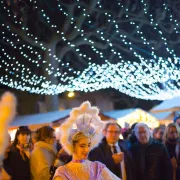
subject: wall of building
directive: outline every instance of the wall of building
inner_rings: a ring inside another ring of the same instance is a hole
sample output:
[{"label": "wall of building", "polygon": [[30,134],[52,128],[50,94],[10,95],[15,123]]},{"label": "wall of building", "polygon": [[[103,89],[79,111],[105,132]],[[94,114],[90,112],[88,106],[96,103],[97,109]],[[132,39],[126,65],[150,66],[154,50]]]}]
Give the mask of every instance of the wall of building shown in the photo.
[{"label": "wall of building", "polygon": [[79,94],[77,93],[74,98],[60,97],[60,109],[67,109],[78,106],[83,102],[88,100],[89,102],[90,100],[91,104],[97,106],[102,111],[108,111],[113,110],[114,106],[114,104],[111,100],[111,99],[106,96],[102,93],[98,92],[93,92],[91,93],[83,93]]}]

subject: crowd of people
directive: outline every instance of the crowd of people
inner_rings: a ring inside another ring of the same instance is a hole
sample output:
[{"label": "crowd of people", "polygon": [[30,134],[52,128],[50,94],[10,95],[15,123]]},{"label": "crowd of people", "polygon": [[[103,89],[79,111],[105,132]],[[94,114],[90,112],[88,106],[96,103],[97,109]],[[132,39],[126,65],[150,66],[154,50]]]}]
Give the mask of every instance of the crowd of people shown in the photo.
[{"label": "crowd of people", "polygon": [[[100,110],[92,106],[88,101],[83,103],[80,107],[73,109],[69,117],[60,127],[60,135],[57,137],[53,128],[49,126],[44,126],[33,132],[26,126],[22,126],[18,128],[14,140],[9,139],[9,143],[4,153],[3,167],[5,171],[9,176],[11,180],[116,180],[120,179],[125,180],[180,180],[180,118],[166,127],[159,127],[152,130],[143,122],[133,124],[130,129],[123,129],[115,121],[103,122],[98,115]],[[124,139],[118,137],[122,134]]]}]

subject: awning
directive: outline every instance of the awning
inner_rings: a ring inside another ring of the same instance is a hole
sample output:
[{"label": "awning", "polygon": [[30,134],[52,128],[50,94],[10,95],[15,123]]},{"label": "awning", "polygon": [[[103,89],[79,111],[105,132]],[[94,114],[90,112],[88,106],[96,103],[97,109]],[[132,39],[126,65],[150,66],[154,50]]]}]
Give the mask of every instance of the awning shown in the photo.
[{"label": "awning", "polygon": [[20,116],[16,117],[12,123],[11,122],[11,127],[24,126],[34,125],[38,124],[42,124],[53,123],[51,122],[66,118],[67,117],[68,117],[71,110],[72,109],[68,109],[66,110],[56,111],[52,112],[44,113],[29,115]]},{"label": "awning", "polygon": [[116,120],[119,118],[121,118],[135,111],[137,109],[135,108],[131,108],[131,109],[117,110],[109,111],[107,112],[103,112],[102,114]]},{"label": "awning", "polygon": [[173,112],[171,111],[176,111],[176,107],[177,109],[178,107],[177,111],[178,110],[180,109],[180,97],[174,97],[174,98],[167,100],[164,101],[150,110],[150,112],[155,113],[169,111]]}]

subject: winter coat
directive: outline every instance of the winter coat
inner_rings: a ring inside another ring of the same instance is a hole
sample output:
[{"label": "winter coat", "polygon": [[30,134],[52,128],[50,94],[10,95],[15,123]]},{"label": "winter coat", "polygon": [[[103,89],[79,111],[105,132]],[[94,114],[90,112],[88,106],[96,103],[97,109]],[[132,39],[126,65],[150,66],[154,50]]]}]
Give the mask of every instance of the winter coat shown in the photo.
[{"label": "winter coat", "polygon": [[55,146],[54,146],[42,141],[40,141],[35,143],[34,148],[31,154],[30,160],[31,176],[31,180],[49,180],[51,176],[50,173],[50,169],[52,165],[53,165],[56,158],[57,151]]},{"label": "winter coat", "polygon": [[25,153],[25,160],[23,160],[23,159],[18,148],[13,146],[8,154],[8,158],[5,159],[3,163],[4,168],[8,174],[12,177],[12,180],[30,180],[30,171],[29,158],[28,158]]},{"label": "winter coat", "polygon": [[176,143],[175,144],[167,141],[165,145],[168,151],[170,158],[170,159],[175,158],[177,163],[177,167],[174,173],[175,173],[176,180],[180,180],[180,142]]},{"label": "winter coat", "polygon": [[[99,145],[89,153],[89,157],[88,155],[89,160],[94,161],[99,161],[106,165],[107,168],[112,172],[119,177],[121,176],[120,174],[120,170],[118,173],[116,166],[116,165],[113,160],[112,155],[111,147],[108,144],[105,137],[103,139]],[[132,176],[131,170],[132,164],[130,156],[128,151],[128,147],[124,140],[120,140],[119,139],[118,144],[121,150],[124,154],[124,158],[125,170],[123,167],[123,170],[121,165],[122,176],[125,172],[126,176],[126,179],[128,180],[132,180],[133,177]]]},{"label": "winter coat", "polygon": [[152,139],[150,139],[148,144],[144,145],[143,145],[138,142],[134,143],[131,148],[130,150],[132,155],[133,163],[134,176],[136,180],[172,180],[172,168],[169,155],[168,154],[166,147],[161,143]]}]

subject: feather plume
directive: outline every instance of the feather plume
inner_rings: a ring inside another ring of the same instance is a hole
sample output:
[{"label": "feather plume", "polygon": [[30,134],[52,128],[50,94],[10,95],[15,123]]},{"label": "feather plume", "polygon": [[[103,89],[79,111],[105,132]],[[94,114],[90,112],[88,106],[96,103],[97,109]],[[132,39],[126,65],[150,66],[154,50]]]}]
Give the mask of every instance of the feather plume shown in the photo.
[{"label": "feather plume", "polygon": [[7,148],[8,140],[8,128],[10,123],[13,119],[15,117],[16,111],[16,100],[15,96],[11,93],[10,92],[6,92],[2,95],[0,103],[0,157],[3,158],[4,153],[6,146]]},{"label": "feather plume", "polygon": [[[99,109],[96,107],[91,107],[91,105],[89,101],[85,101],[87,102],[82,103],[80,107],[76,108],[73,108],[70,114],[70,117],[67,119],[65,121],[60,127],[60,141],[62,145],[66,152],[72,155],[73,151],[73,147],[72,142],[70,139],[73,131],[73,126],[75,123],[78,127],[78,124],[82,129],[83,127],[83,123],[85,123],[86,126],[91,126],[91,128],[85,128],[85,130],[92,130],[92,127],[94,131],[89,131],[90,135],[92,133],[93,136],[91,138],[91,146],[90,148],[92,149],[99,144],[99,143],[103,137],[102,132],[105,123],[100,120],[102,119],[98,116],[99,112]],[[84,118],[86,114],[86,118],[85,119],[86,119],[90,120],[88,122],[84,122],[84,120],[83,116]]]}]

